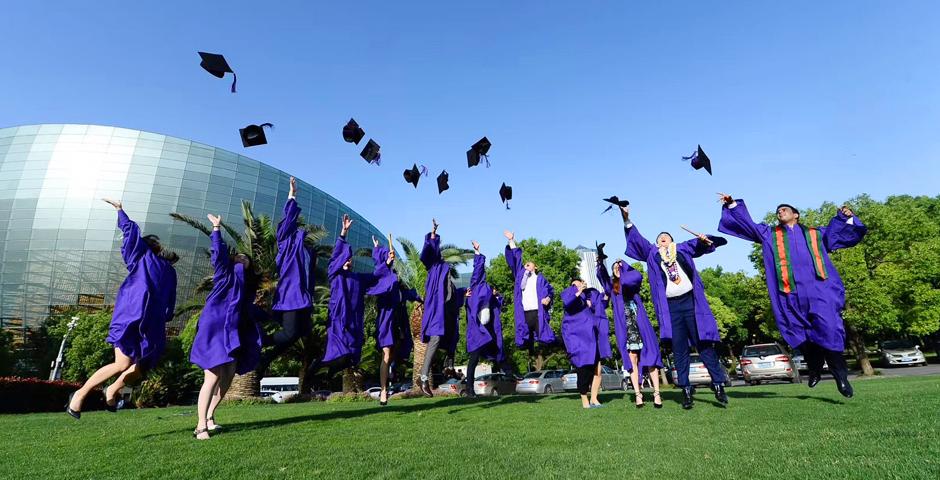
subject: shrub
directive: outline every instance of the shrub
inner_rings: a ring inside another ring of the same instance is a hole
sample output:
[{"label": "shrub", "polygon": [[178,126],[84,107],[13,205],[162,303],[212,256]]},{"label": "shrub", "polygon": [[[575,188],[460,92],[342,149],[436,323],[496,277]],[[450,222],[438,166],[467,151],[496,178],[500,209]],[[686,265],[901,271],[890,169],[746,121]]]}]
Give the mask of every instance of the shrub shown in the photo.
[{"label": "shrub", "polygon": [[325,401],[329,403],[339,403],[362,402],[372,402],[376,401],[372,397],[365,393],[359,392],[341,393],[337,392],[330,395]]},{"label": "shrub", "polygon": [[157,366],[150,371],[142,382],[139,389],[134,396],[134,403],[138,408],[173,405],[193,404],[197,400],[199,387],[203,378],[203,373],[198,367],[190,363],[188,357],[184,352],[183,344],[180,338],[169,338],[167,342],[166,349],[163,356]]},{"label": "shrub", "polygon": [[[69,394],[80,388],[81,384],[77,383],[58,381],[49,381],[32,378],[8,377],[0,377],[0,413],[24,413],[64,411]],[[99,410],[104,408],[104,398],[100,390],[94,390],[86,397],[81,411]]]}]

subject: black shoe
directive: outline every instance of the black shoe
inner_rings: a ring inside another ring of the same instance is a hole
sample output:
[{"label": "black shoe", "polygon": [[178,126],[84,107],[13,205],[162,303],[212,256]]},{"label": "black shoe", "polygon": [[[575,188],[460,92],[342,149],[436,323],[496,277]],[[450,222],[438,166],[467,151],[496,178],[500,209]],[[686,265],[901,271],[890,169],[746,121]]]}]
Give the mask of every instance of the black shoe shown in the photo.
[{"label": "black shoe", "polygon": [[692,387],[683,387],[683,391],[684,399],[682,403],[682,408],[687,410],[692,408],[694,403],[693,399],[694,391]]},{"label": "black shoe", "polygon": [[102,391],[102,392],[104,399],[105,404],[105,408],[108,412],[115,413],[116,413],[118,409],[118,405],[116,400],[113,405],[108,403],[107,392],[108,387],[105,387]]},{"label": "black shoe", "polygon": [[72,410],[70,406],[71,401],[75,394],[75,391],[69,395],[67,403],[65,407],[66,413],[75,419],[79,420],[81,416],[81,412]]},{"label": "black shoe", "polygon": [[431,389],[429,380],[425,380],[421,382],[421,390],[425,397],[431,398],[433,395],[432,389]]},{"label": "black shoe", "polygon": [[809,388],[813,388],[817,386],[821,380],[821,375],[817,373],[810,373],[808,377],[808,379],[807,384]]},{"label": "black shoe", "polygon": [[722,407],[728,406],[729,401],[727,395],[725,391],[724,385],[720,384],[714,384],[713,389],[716,399]]},{"label": "black shoe", "polygon": [[849,383],[847,379],[843,380],[837,380],[837,388],[840,394],[841,394],[846,398],[852,398],[854,395],[854,391],[852,387]]}]

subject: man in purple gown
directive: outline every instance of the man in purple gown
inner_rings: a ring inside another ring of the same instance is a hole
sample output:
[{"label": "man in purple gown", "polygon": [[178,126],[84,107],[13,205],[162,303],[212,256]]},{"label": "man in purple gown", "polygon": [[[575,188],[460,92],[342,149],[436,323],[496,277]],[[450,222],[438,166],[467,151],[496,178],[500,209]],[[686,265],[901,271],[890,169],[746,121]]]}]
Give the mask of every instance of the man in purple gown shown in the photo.
[{"label": "man in purple gown", "polygon": [[429,397],[433,396],[430,380],[430,371],[434,356],[438,348],[450,348],[450,344],[456,345],[457,326],[452,311],[457,304],[458,314],[463,292],[456,289],[450,276],[450,266],[442,257],[440,236],[436,234],[439,224],[432,218],[432,231],[426,235],[420,258],[427,271],[424,309],[421,325],[421,334],[422,342],[427,344],[426,356],[420,370],[421,389],[425,396]]},{"label": "man in purple gown", "polygon": [[120,201],[104,199],[117,210],[118,226],[124,235],[121,250],[128,272],[116,295],[112,319],[106,341],[114,347],[115,361],[98,369],[81,388],[71,395],[66,412],[74,418],[80,418],[82,402],[91,390],[117,374],[117,379],[104,393],[108,410],[113,412],[117,409],[115,396],[126,383],[133,383],[149,369],[156,365],[165,348],[166,338],[165,324],[171,319],[174,313],[176,296],[176,273],[173,265],[178,259],[175,253],[165,251],[160,243],[159,238],[153,235],[142,236],[138,225],[127,216]]},{"label": "man in purple gown", "polygon": [[507,230],[504,234],[508,241],[505,251],[505,258],[514,282],[514,302],[515,342],[517,347],[529,349],[530,359],[534,356],[536,342],[543,345],[552,344],[557,340],[550,324],[550,310],[554,296],[554,289],[538,270],[534,262],[522,262],[523,249],[516,244],[513,233]]},{"label": "man in purple gown", "polygon": [[690,349],[695,346],[711,377],[711,387],[720,406],[727,406],[728,400],[724,387],[726,373],[720,363],[715,346],[720,340],[717,322],[705,297],[704,286],[696,269],[693,259],[715,251],[716,247],[728,243],[723,238],[703,235],[683,243],[675,243],[672,236],[666,232],[658,234],[655,246],[644,238],[629,218],[629,206],[621,207],[627,245],[626,256],[646,262],[652,299],[659,323],[661,340],[671,342],[677,373],[677,385],[683,389],[684,399],[681,407],[688,409],[693,407],[693,390],[689,383]]},{"label": "man in purple gown", "polygon": [[776,210],[778,226],[754,223],[743,200],[719,193],[723,206],[718,230],[740,238],[761,244],[767,284],[772,308],[779,331],[790,346],[803,352],[809,368],[809,387],[814,387],[819,383],[824,362],[828,363],[839,392],[849,399],[854,393],[847,377],[847,366],[843,356],[845,335],[841,313],[845,305],[845,290],[838,273],[830,260],[829,253],[842,248],[852,247],[861,241],[868,230],[847,206],[843,206],[825,227],[806,227],[801,224],[798,209],[783,203]]},{"label": "man in purple gown", "polygon": [[257,368],[258,374],[263,375],[271,362],[289,348],[299,339],[309,334],[312,329],[311,316],[314,286],[314,274],[316,267],[316,256],[305,247],[306,230],[299,227],[300,208],[296,200],[297,191],[295,178],[291,176],[289,195],[283,211],[283,216],[277,225],[276,236],[278,251],[275,260],[279,275],[272,308],[282,328],[273,335],[264,337],[264,345],[272,347],[264,355]]},{"label": "man in purple gown", "polygon": [[480,253],[480,244],[474,241],[472,245],[475,253],[473,269],[465,300],[467,319],[466,345],[469,356],[466,376],[468,396],[472,397],[476,396],[474,389],[475,370],[481,358],[493,360],[505,371],[505,354],[503,350],[502,328],[500,316],[503,298],[496,294],[494,289],[486,280],[486,257]]}]

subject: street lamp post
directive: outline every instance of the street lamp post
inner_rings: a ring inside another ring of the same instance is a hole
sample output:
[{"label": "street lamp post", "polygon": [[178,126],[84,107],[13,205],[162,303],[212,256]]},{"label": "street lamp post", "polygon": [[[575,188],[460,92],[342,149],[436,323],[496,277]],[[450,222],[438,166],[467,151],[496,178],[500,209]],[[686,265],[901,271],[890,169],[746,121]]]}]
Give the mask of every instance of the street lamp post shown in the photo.
[{"label": "street lamp post", "polygon": [[73,316],[67,325],[68,329],[63,338],[56,358],[53,363],[49,380],[52,381],[61,380],[61,373],[65,346],[68,336],[77,324],[79,317],[77,316]]}]

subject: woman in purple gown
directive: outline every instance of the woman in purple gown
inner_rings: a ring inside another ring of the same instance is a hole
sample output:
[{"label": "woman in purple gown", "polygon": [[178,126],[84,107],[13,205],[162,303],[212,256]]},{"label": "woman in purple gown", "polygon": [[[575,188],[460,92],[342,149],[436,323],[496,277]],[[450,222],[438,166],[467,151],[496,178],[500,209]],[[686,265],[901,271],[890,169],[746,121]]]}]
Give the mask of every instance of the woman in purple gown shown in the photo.
[{"label": "woman in purple gown", "polygon": [[614,323],[618,349],[625,369],[629,372],[635,395],[635,405],[639,408],[643,406],[642,375],[646,368],[653,387],[654,408],[662,408],[662,402],[659,389],[659,369],[662,365],[658,339],[649,319],[639,294],[643,276],[624,261],[619,259],[612,264],[613,277],[610,276],[603,262],[599,261],[596,268],[596,274],[609,298],[614,317]]},{"label": "woman in purple gown", "polygon": [[139,226],[127,216],[120,201],[103,199],[117,210],[119,227],[123,232],[122,256],[129,273],[117,292],[109,333],[106,341],[114,347],[115,361],[98,369],[79,389],[70,396],[66,412],[75,419],[80,419],[82,402],[92,390],[113,376],[118,378],[104,392],[107,409],[113,412],[117,410],[115,395],[127,384],[134,384],[149,369],[156,365],[165,347],[166,338],[165,325],[173,316],[176,297],[176,273],[173,265],[178,259],[177,254],[163,250],[158,237],[154,235],[141,236]]},{"label": "woman in purple gown", "polygon": [[214,421],[214,411],[227,392],[236,373],[242,374],[254,370],[260,357],[261,345],[261,335],[260,328],[254,316],[254,303],[257,286],[257,280],[253,273],[250,258],[242,253],[230,258],[229,251],[220,231],[221,217],[209,214],[208,218],[214,227],[211,236],[211,262],[214,268],[213,285],[199,318],[190,356],[190,361],[204,370],[204,382],[200,390],[197,406],[197,425],[193,436],[201,440],[209,438],[209,432],[219,428]]},{"label": "woman in purple gown", "polygon": [[562,324],[562,337],[570,361],[577,371],[577,385],[583,408],[597,408],[602,406],[597,397],[601,383],[601,360],[611,356],[611,350],[608,338],[609,327],[606,315],[606,302],[603,295],[595,289],[589,287],[580,279],[574,279],[569,287],[562,291],[561,296],[564,308],[564,314]]},{"label": "woman in purple gown", "polygon": [[502,298],[486,280],[486,257],[480,253],[480,244],[473,240],[472,244],[474,251],[474,264],[469,286],[466,290],[464,301],[467,321],[466,336],[466,347],[469,356],[466,379],[468,397],[475,397],[474,384],[476,368],[480,359],[489,359],[494,361],[502,370],[506,372],[505,357],[503,346],[501,318]]}]

